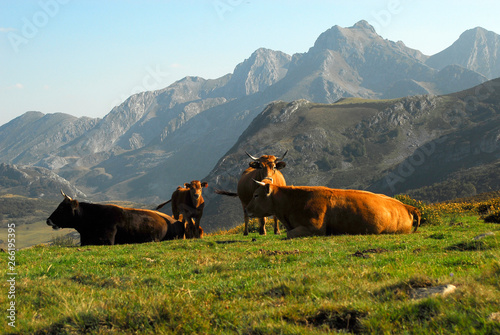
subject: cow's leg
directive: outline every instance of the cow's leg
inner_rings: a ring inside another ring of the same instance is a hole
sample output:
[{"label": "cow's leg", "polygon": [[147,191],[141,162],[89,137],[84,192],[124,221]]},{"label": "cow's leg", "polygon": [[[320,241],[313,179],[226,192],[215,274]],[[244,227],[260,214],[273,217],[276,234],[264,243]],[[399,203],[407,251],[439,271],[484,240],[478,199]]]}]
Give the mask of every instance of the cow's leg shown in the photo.
[{"label": "cow's leg", "polygon": [[287,232],[287,238],[289,239],[299,237],[303,237],[317,235],[319,234],[316,234],[311,230],[303,226],[300,226],[288,231]]},{"label": "cow's leg", "polygon": [[258,218],[260,225],[259,230],[259,234],[262,235],[266,235],[266,228],[265,226],[266,222],[266,218],[264,217],[260,218]]},{"label": "cow's leg", "polygon": [[279,224],[278,222],[278,218],[275,216],[273,216],[274,222],[274,234],[280,234]]},{"label": "cow's leg", "polygon": [[80,246],[82,246],[91,245],[91,241],[92,241],[90,237],[86,234],[80,233]]},{"label": "cow's leg", "polygon": [[109,245],[122,244],[125,242],[118,240],[116,240],[117,231],[117,227],[113,225],[113,227],[106,229],[102,232],[100,233],[101,235],[99,238],[101,246],[102,245]]},{"label": "cow's leg", "polygon": [[186,239],[190,239],[195,238],[194,224],[191,217],[188,217],[187,220],[186,224],[185,233]]},{"label": "cow's leg", "polygon": [[189,238],[187,234],[188,234],[187,228],[188,230],[187,223],[187,222],[185,218],[183,216],[182,223],[183,228],[182,239],[184,239]]},{"label": "cow's leg", "polygon": [[195,218],[194,229],[194,237],[196,238],[200,238],[200,218],[196,217],[198,218]]},{"label": "cow's leg", "polygon": [[249,218],[247,214],[245,207],[244,210],[244,231],[243,235],[246,236],[249,234],[248,229]]}]

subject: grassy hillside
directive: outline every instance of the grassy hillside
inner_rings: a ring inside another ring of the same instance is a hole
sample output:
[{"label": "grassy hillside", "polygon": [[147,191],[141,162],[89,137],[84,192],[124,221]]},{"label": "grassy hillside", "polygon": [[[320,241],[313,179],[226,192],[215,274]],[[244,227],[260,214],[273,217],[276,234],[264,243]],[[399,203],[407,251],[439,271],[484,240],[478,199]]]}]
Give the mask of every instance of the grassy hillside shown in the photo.
[{"label": "grassy hillside", "polygon": [[[208,236],[201,240],[182,240],[123,246],[41,246],[17,251],[16,256],[16,328],[8,327],[8,319],[2,317],[1,328],[12,334],[130,334],[185,334],[189,333],[226,334],[323,334],[339,332],[365,333],[460,334],[470,333],[495,334],[500,332],[500,228],[498,224],[484,223],[477,215],[478,206],[455,203],[438,207],[441,212],[441,224],[423,225],[416,234],[404,235],[315,237],[285,240],[283,236],[251,234],[245,237],[235,231]],[[421,291],[452,284],[457,289],[450,294],[421,297]],[[1,294],[0,305],[8,306],[7,294]]]}]

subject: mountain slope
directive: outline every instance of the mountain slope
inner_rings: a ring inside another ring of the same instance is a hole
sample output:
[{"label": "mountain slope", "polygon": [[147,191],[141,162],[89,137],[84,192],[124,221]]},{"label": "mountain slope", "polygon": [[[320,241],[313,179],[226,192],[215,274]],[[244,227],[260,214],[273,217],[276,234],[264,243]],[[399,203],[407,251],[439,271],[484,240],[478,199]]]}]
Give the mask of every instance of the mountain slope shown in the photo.
[{"label": "mountain slope", "polygon": [[75,187],[69,182],[48,169],[37,167],[30,167],[11,165],[0,163],[0,194],[14,194],[28,197],[61,200],[61,195],[60,190],[63,190],[69,194],[81,198],[86,196],[81,190]]},{"label": "mountain slope", "polygon": [[54,156],[58,149],[85,134],[95,127],[99,120],[85,117],[79,118],[66,114],[60,113],[46,115],[39,112],[29,112],[0,127],[0,155],[2,158],[2,162],[9,162],[17,164],[36,164],[47,167],[52,169],[56,169],[68,163],[64,158]]}]

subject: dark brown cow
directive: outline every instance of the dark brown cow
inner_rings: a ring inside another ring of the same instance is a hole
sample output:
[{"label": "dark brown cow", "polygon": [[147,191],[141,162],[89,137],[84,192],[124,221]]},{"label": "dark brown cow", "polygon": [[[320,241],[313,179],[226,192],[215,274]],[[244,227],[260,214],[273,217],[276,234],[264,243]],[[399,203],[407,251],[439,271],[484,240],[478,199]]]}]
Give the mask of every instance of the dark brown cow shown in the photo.
[{"label": "dark brown cow", "polygon": [[[249,217],[247,213],[247,207],[252,198],[254,191],[259,187],[253,180],[262,181],[267,180],[277,185],[285,186],[286,182],[280,170],[284,168],[287,164],[281,160],[283,160],[287,152],[280,158],[270,155],[264,155],[259,158],[254,157],[245,151],[245,153],[253,160],[249,164],[249,166],[242,174],[237,186],[237,194],[220,190],[216,190],[216,193],[231,196],[238,196],[242,205],[244,213],[244,235],[248,235],[248,225]],[[266,234],[265,222],[265,216],[258,217],[260,226],[259,227],[259,232],[262,236]],[[278,221],[275,215],[274,218],[274,234],[280,234]]]},{"label": "dark brown cow", "polygon": [[[182,215],[180,215],[180,219],[176,220],[170,216],[166,215],[169,218],[167,234],[165,236],[163,240],[169,240],[190,238],[194,237],[192,228],[186,233],[186,228],[184,220],[182,220]],[[200,238],[202,238],[204,233],[203,228],[199,227]]]},{"label": "dark brown cow", "polygon": [[87,245],[107,245],[150,242],[163,240],[167,232],[169,220],[165,214],[156,211],[140,209],[126,208],[114,205],[92,204],[74,200],[62,192],[64,199],[47,220],[47,224],[55,229],[64,228],[74,228],[80,233],[82,246]]},{"label": "dark brown cow", "polygon": [[163,240],[185,239],[185,227],[184,222],[180,221],[181,220],[176,220],[172,218],[172,220],[168,222],[168,229],[166,234]]},{"label": "dark brown cow", "polygon": [[172,202],[172,209],[173,215],[176,220],[179,220],[181,214],[185,229],[185,234],[186,238],[200,238],[202,234],[200,223],[205,203],[202,194],[202,188],[206,188],[209,184],[206,182],[201,182],[197,180],[194,180],[189,183],[185,183],[184,188],[180,186],[173,192],[170,200],[159,205],[156,209],[158,210],[170,202]]},{"label": "dark brown cow", "polygon": [[420,214],[417,208],[404,204],[393,198],[387,196],[364,191],[333,189],[324,187],[290,186],[282,186],[271,184],[267,182],[255,182],[260,185],[254,193],[253,198],[246,208],[249,215],[257,217],[276,215],[287,228],[287,238],[316,235],[359,234],[410,233],[413,225],[415,232],[420,224]]}]

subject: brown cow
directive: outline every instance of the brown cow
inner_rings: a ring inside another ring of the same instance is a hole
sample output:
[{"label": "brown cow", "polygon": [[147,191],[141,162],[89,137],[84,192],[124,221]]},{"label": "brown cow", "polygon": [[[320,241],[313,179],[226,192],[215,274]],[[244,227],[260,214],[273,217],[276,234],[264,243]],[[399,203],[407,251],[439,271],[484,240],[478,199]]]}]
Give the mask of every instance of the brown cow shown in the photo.
[{"label": "brown cow", "polygon": [[155,211],[142,209],[126,208],[114,205],[95,204],[80,202],[66,195],[61,191],[64,199],[47,220],[47,224],[55,229],[64,228],[74,228],[79,232],[82,246],[87,245],[107,245],[152,242],[163,240],[166,235],[168,228],[168,222],[173,219],[162,213]]},{"label": "brown cow", "polygon": [[185,227],[184,223],[180,220],[176,220],[172,218],[172,220],[168,222],[168,228],[167,233],[164,238],[163,240],[185,239]]},{"label": "brown cow", "polygon": [[[254,157],[245,151],[245,153],[253,160],[249,164],[249,166],[242,174],[237,186],[237,193],[233,193],[219,190],[215,193],[232,196],[238,196],[242,205],[244,213],[244,235],[248,235],[248,227],[249,217],[247,213],[247,207],[251,200],[254,192],[259,187],[253,180],[262,181],[267,180],[277,185],[285,186],[286,182],[282,174],[279,170],[283,169],[286,165],[286,163],[282,161],[288,151],[280,158],[270,155],[264,155],[259,158]],[[259,232],[262,236],[266,234],[265,223],[265,216],[257,216],[260,224],[259,228]],[[280,234],[278,220],[274,215],[274,234]]]},{"label": "brown cow", "polygon": [[[163,240],[171,240],[178,239],[193,238],[193,231],[192,227],[186,234],[186,224],[182,218],[182,214],[180,220],[176,220],[172,218],[165,214],[168,217],[172,219],[168,223],[168,229],[166,234]],[[199,234],[200,238],[204,238],[203,237],[204,232],[202,227],[199,227]]]},{"label": "brown cow", "polygon": [[[247,206],[247,211],[249,215],[258,217],[276,215],[287,228],[287,238],[316,235],[359,234],[410,233],[413,225],[415,232],[420,224],[420,214],[417,208],[404,204],[393,198],[365,191],[333,189],[324,187],[290,186],[282,186],[256,181],[260,186],[254,193],[253,198]],[[417,223],[412,224],[415,218]]]},{"label": "brown cow", "polygon": [[202,188],[206,188],[209,184],[206,182],[201,182],[197,180],[194,180],[189,183],[185,183],[184,188],[180,186],[172,193],[171,199],[157,206],[157,210],[172,201],[172,210],[174,218],[178,221],[181,214],[182,216],[181,220],[183,221],[185,229],[185,238],[200,238],[202,235],[202,230],[200,226],[200,223],[205,203],[202,194]]}]

